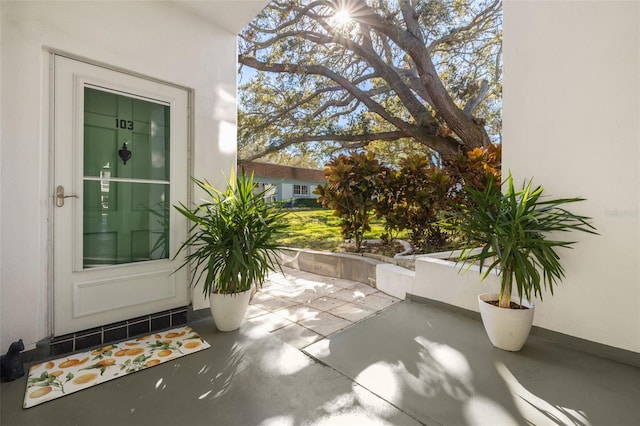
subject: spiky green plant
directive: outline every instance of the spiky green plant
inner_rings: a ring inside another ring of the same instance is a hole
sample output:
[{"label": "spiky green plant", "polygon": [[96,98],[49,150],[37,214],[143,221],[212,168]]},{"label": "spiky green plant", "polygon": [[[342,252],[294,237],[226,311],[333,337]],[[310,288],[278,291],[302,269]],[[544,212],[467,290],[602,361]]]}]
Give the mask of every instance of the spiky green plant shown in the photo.
[{"label": "spiky green plant", "polygon": [[191,265],[191,282],[193,286],[203,278],[203,292],[207,298],[211,293],[230,294],[251,290],[252,286],[261,287],[268,273],[280,267],[277,253],[280,248],[273,238],[285,227],[283,221],[284,213],[273,204],[268,204],[264,202],[265,192],[256,190],[253,175],[247,176],[244,171],[237,176],[232,172],[225,191],[219,191],[207,182],[193,178],[194,183],[208,196],[203,202],[191,209],[181,203],[174,207],[192,223],[187,241],[183,242],[174,258],[183,252],[187,252],[185,259],[178,269]]},{"label": "spiky green plant", "polygon": [[[544,199],[542,186],[533,187],[532,181],[525,181],[521,190],[515,191],[511,172],[507,178],[500,186],[492,178],[484,191],[468,189],[469,204],[461,206],[455,221],[457,230],[463,234],[463,250],[459,260],[464,264],[479,263],[481,279],[485,279],[493,269],[501,276],[499,306],[509,308],[514,282],[520,296],[531,300],[531,295],[542,297],[542,287],[553,294],[554,286],[566,275],[556,248],[570,248],[576,241],[564,241],[548,238],[550,234],[559,232],[578,231],[597,234],[596,229],[589,222],[591,218],[574,214],[562,207],[567,204],[584,201],[581,197],[571,198]],[[507,185],[507,193],[502,193],[501,187]],[[477,246],[482,249],[473,251]]]}]

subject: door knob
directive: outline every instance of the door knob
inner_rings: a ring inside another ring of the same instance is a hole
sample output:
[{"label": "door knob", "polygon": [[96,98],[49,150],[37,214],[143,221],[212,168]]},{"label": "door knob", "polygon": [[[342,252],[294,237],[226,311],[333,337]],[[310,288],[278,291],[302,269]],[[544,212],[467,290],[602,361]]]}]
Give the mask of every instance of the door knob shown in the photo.
[{"label": "door knob", "polygon": [[78,195],[73,194],[71,195],[65,195],[64,188],[62,185],[58,185],[56,189],[56,207],[60,207],[64,206],[64,199],[67,198],[75,198],[79,199]]}]

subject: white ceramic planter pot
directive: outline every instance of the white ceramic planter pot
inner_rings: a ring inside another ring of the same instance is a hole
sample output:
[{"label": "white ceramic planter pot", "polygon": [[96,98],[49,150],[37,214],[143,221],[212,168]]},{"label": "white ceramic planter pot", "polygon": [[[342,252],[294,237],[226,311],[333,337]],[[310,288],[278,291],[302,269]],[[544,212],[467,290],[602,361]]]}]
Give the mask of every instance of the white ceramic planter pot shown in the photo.
[{"label": "white ceramic planter pot", "polygon": [[[523,298],[521,304],[530,308],[528,309],[508,309],[495,306],[485,302],[490,301],[498,301],[499,294],[481,294],[478,298],[480,312],[485,329],[491,342],[494,346],[507,351],[518,351],[524,346],[530,331],[532,325],[534,314],[534,304]],[[512,298],[512,301],[519,303],[519,299]]]},{"label": "white ceramic planter pot", "polygon": [[244,292],[233,294],[211,294],[209,298],[210,308],[214,322],[218,330],[223,332],[236,330],[241,326],[248,307],[252,291],[250,290]]}]

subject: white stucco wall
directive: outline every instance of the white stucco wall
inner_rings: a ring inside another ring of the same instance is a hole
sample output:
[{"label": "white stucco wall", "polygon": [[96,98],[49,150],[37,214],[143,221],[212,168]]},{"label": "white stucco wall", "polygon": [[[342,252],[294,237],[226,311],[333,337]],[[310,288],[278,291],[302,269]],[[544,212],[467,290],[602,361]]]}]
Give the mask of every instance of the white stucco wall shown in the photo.
[{"label": "white stucco wall", "polygon": [[221,186],[224,182],[224,176],[235,162],[236,142],[236,37],[183,8],[166,2],[122,2],[6,1],[0,2],[1,30],[1,156],[0,263],[0,311],[1,331],[0,352],[4,353],[11,341],[22,338],[28,350],[48,335],[50,314],[49,289],[50,223],[53,183],[51,178],[49,124],[49,59],[46,52],[53,49],[95,62],[182,86],[193,91],[193,174]]},{"label": "white stucco wall", "polygon": [[511,170],[518,180],[531,177],[552,196],[583,196],[589,200],[573,207],[575,211],[592,217],[601,236],[571,234],[569,238],[580,241],[573,250],[567,250],[562,254],[568,275],[555,293],[536,303],[535,325],[589,340],[633,351],[640,352],[640,12],[640,2],[590,1],[511,1],[504,3],[504,92],[503,171]]}]

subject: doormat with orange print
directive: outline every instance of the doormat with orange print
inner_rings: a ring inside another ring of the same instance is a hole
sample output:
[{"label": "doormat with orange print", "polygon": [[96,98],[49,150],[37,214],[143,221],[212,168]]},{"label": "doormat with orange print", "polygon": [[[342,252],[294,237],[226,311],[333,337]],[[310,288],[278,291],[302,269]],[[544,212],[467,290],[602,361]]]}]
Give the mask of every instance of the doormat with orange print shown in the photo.
[{"label": "doormat with orange print", "polygon": [[186,326],[119,343],[115,343],[95,350],[71,355],[67,357],[32,366],[29,371],[23,407],[28,408],[90,387],[141,370],[196,352],[209,348],[209,344],[188,326]]}]

